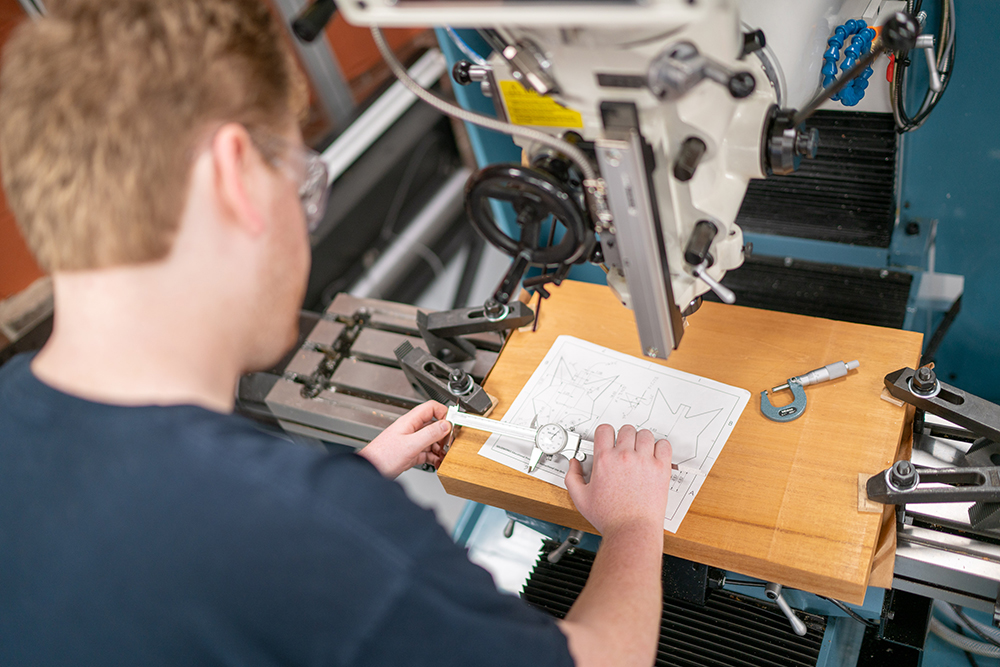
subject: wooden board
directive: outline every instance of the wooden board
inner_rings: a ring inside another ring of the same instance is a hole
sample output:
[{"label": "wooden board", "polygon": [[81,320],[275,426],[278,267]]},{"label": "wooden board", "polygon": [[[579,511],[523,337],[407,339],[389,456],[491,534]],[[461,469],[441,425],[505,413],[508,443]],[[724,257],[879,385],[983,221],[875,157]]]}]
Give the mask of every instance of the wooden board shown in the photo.
[{"label": "wooden board", "polygon": [[[664,552],[695,561],[857,604],[864,600],[883,515],[858,512],[857,474],[874,474],[893,464],[904,432],[907,410],[880,399],[885,374],[918,363],[922,336],[916,333],[706,302],[689,320],[681,345],[663,365],[750,390],[752,398],[676,535],[664,532]],[[604,286],[565,282],[542,304],[537,331],[514,332],[484,386],[499,402],[492,418],[502,417],[559,334],[568,334],[639,357],[640,348],[633,317]],[[566,491],[479,456],[487,434],[463,428],[439,470],[439,477],[448,493],[566,526],[596,532],[576,511]],[[759,410],[759,391],[781,384],[788,378],[836,361],[860,360],[860,369],[841,379],[805,388],[809,403],[802,418],[779,424],[765,419]]]}]

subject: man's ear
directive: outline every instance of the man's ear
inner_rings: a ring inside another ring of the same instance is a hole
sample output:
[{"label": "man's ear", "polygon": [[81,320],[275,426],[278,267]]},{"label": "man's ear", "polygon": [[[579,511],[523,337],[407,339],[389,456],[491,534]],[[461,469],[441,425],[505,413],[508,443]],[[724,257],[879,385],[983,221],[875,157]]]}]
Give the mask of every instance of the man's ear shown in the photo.
[{"label": "man's ear", "polygon": [[231,123],[220,128],[214,135],[210,150],[213,165],[214,187],[219,204],[229,219],[248,232],[255,235],[262,233],[267,226],[263,215],[259,188],[264,164],[248,132],[242,125]]}]

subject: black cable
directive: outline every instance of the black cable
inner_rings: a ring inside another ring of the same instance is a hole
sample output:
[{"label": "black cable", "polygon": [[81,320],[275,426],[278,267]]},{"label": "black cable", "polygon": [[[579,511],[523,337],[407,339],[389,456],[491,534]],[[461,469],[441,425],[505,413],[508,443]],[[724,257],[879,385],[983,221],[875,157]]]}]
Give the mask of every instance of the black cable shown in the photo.
[{"label": "black cable", "polygon": [[[938,73],[942,85],[941,90],[936,93],[928,88],[915,116],[911,118],[906,114],[904,93],[906,68],[911,64],[908,54],[899,54],[894,69],[894,92],[893,99],[897,122],[897,132],[902,133],[914,130],[921,126],[943,96],[949,84],[954,68],[956,45],[956,31],[951,31],[951,25],[955,20],[953,15],[949,21],[944,20],[951,12],[948,0],[942,0],[942,21],[938,36],[939,42],[948,44],[948,51],[940,51],[940,57],[944,62],[936,62]],[[909,11],[913,16],[920,11],[922,0],[911,4]]]},{"label": "black cable", "polygon": [[532,325],[532,332],[536,332],[538,324],[542,303],[544,299],[542,292],[538,290],[538,303],[536,304],[535,315]]},{"label": "black cable", "polygon": [[960,295],[953,303],[936,328],[928,343],[927,347],[920,360],[920,366],[924,366],[933,361],[939,347],[945,335],[961,310],[961,304],[962,296]]},{"label": "black cable", "polygon": [[863,617],[848,607],[843,603],[837,600],[823,596],[817,596],[836,606],[852,618],[857,621],[868,627],[877,629],[880,625]]},{"label": "black cable", "polygon": [[724,585],[729,584],[737,586],[756,587],[765,587],[767,583],[763,582],[759,582],[739,580],[732,580],[727,578],[724,583]]},{"label": "black cable", "polygon": [[979,637],[983,641],[996,647],[1000,648],[1000,643],[988,635],[980,631],[979,629],[958,605],[951,604],[951,607],[967,626],[969,630]]},{"label": "black cable", "polygon": [[415,146],[405,167],[397,187],[396,192],[388,210],[379,234],[379,241],[387,241],[396,235],[395,226],[407,197],[420,169],[426,162],[429,155],[434,155],[434,151],[427,151],[438,138],[436,134],[431,133],[426,136]]}]

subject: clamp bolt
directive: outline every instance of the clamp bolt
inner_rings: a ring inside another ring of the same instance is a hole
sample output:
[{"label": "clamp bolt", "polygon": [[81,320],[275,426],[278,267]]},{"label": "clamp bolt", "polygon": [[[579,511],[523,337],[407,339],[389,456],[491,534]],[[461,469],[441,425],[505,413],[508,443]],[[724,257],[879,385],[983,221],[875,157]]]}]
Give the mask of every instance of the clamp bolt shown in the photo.
[{"label": "clamp bolt", "polygon": [[935,372],[928,367],[920,367],[912,377],[911,386],[913,393],[924,396],[929,396],[935,393],[939,385]]},{"label": "clamp bolt", "polygon": [[893,486],[900,490],[907,490],[913,488],[917,483],[917,476],[916,471],[911,462],[902,460],[895,463],[890,470],[889,476],[889,480]]},{"label": "clamp bolt", "polygon": [[494,320],[499,318],[503,312],[504,304],[501,304],[497,299],[490,297],[484,304],[484,314],[487,319]]},{"label": "clamp bolt", "polygon": [[474,387],[474,382],[471,376],[460,368],[454,368],[450,371],[448,385],[449,391],[456,396],[463,396],[471,393]]}]

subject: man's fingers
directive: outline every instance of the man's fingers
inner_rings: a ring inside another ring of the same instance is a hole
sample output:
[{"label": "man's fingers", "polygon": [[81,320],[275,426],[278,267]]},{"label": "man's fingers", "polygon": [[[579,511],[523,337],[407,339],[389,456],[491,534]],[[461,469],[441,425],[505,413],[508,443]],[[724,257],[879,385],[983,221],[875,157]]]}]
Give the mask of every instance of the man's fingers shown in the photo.
[{"label": "man's fingers", "polygon": [[570,460],[569,468],[565,477],[565,481],[567,490],[576,503],[576,499],[582,493],[586,485],[582,467],[579,461],[575,458]]},{"label": "man's fingers", "polygon": [[657,440],[654,446],[654,454],[655,458],[668,462],[672,460],[672,447],[668,440],[665,439]]},{"label": "man's fingers", "polygon": [[630,449],[635,449],[636,430],[632,425],[625,425],[619,430],[615,447],[624,447]]},{"label": "man's fingers", "polygon": [[436,419],[443,420],[447,413],[447,408],[440,403],[433,401],[428,401],[414,408],[401,417],[402,424],[408,426],[410,431],[417,431]]},{"label": "man's fingers", "polygon": [[648,456],[655,456],[654,451],[655,437],[651,431],[647,429],[642,429],[636,434],[635,449],[638,453]]},{"label": "man's fingers", "polygon": [[594,436],[594,444],[595,456],[600,452],[612,449],[614,447],[615,433],[613,427],[607,424],[602,424],[597,427]]},{"label": "man's fingers", "polygon": [[438,420],[444,420],[447,415],[448,409],[446,406],[436,401],[429,401],[422,404],[431,406],[433,417]]},{"label": "man's fingers", "polygon": [[451,422],[443,421],[432,422],[415,431],[407,437],[407,443],[414,451],[421,451],[430,447],[445,438],[449,433],[451,429]]}]

